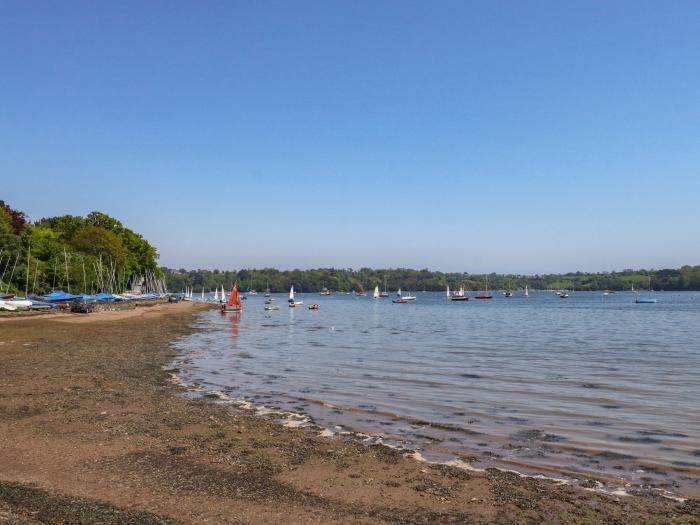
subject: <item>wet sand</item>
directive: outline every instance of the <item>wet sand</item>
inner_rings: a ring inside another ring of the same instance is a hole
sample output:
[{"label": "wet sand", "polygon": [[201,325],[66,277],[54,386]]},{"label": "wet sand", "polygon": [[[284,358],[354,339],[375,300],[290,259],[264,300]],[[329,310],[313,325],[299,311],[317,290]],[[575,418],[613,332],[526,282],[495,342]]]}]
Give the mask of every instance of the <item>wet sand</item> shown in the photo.
[{"label": "wet sand", "polygon": [[192,331],[193,315],[204,305],[182,303],[120,312],[46,317],[0,323],[0,523],[369,523],[700,523],[700,501],[674,501],[652,494],[629,496],[608,495],[491,469],[483,474],[418,462],[389,448],[320,437],[305,429],[285,428],[270,419],[180,395],[183,390],[169,381],[171,372],[164,369],[174,356],[169,341]]}]

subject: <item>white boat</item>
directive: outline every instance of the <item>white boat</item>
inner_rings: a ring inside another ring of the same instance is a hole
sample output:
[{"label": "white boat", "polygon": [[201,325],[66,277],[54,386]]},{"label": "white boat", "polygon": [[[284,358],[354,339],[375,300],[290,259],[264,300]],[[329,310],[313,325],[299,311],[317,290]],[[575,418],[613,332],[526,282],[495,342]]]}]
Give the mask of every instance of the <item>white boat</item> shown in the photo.
[{"label": "white boat", "polygon": [[387,288],[386,277],[384,280],[384,288],[382,292],[380,293],[380,297],[389,297],[389,293],[387,292]]},{"label": "white boat", "polygon": [[218,302],[219,300],[219,290],[217,286],[215,289],[214,301]]},{"label": "white boat", "polygon": [[416,300],[416,296],[411,295],[409,291],[409,294],[401,297],[406,301],[415,300]]},{"label": "white boat", "polygon": [[449,298],[453,301],[468,301],[469,298],[466,296],[465,291],[463,285],[462,285],[458,291],[453,292],[451,297]]},{"label": "white boat", "polygon": [[17,310],[17,306],[12,304],[10,301],[0,300],[0,310],[5,310],[12,311]]},{"label": "white boat", "polygon": [[379,299],[380,296],[379,287],[377,286],[376,285],[373,294],[373,299]]},{"label": "white boat", "polygon": [[524,296],[527,297],[529,296],[528,288],[527,284],[525,287]]},{"label": "white boat", "polygon": [[268,311],[279,310],[279,306],[275,305],[269,305],[264,307],[264,310]]},{"label": "white boat", "polygon": [[446,290],[446,296],[449,300],[450,296],[450,290],[449,285],[447,285]]},{"label": "white boat", "polygon": [[296,301],[295,298],[295,294],[293,286],[293,284],[290,289],[288,304],[289,307],[295,307],[299,305],[303,304],[303,301]]},{"label": "white boat", "polygon": [[205,295],[204,288],[203,286],[201,294],[201,299],[199,300],[204,301],[205,298],[204,293]]},{"label": "white boat", "polygon": [[226,295],[223,284],[222,286],[221,291],[221,302],[224,302],[225,300]]}]

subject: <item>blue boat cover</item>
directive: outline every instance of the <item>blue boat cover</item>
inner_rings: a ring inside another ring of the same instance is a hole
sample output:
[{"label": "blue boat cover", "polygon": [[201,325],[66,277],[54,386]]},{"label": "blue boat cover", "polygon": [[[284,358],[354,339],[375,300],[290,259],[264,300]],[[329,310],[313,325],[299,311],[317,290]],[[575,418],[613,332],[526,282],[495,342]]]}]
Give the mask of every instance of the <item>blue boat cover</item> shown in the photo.
[{"label": "blue boat cover", "polygon": [[62,290],[54,290],[49,293],[44,295],[43,298],[44,300],[53,302],[56,301],[65,301],[77,299],[81,297],[80,295],[76,295],[67,293]]}]

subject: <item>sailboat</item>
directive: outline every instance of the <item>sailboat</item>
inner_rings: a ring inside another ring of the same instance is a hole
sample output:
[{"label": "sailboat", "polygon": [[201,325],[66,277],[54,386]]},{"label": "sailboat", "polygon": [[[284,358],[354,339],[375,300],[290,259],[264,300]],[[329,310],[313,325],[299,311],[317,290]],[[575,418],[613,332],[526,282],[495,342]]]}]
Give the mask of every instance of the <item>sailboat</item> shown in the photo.
[{"label": "sailboat", "polygon": [[525,297],[529,297],[528,287],[526,284],[524,294]]},{"label": "sailboat", "polygon": [[238,286],[237,281],[235,281],[232,290],[227,303],[222,303],[220,307],[221,313],[234,312],[241,312],[243,308],[238,290]]},{"label": "sailboat", "polygon": [[488,276],[486,276],[485,279],[485,287],[483,292],[475,297],[477,299],[492,299],[493,295],[489,294],[488,289]]},{"label": "sailboat", "polygon": [[379,299],[380,295],[379,291],[379,287],[377,286],[376,285],[373,294],[373,299]]},{"label": "sailboat", "polygon": [[224,287],[222,284],[221,291],[221,302],[224,302],[225,300],[225,292]]},{"label": "sailboat", "polygon": [[450,290],[449,285],[447,285],[446,290],[446,296],[449,300],[450,298]]},{"label": "sailboat", "polygon": [[459,290],[453,293],[451,299],[453,301],[466,301],[469,299],[468,296],[466,296],[463,285],[461,285]]},{"label": "sailboat", "polygon": [[269,281],[268,279],[267,284],[264,294],[264,297],[270,297],[271,293],[270,292]]},{"label": "sailboat", "polygon": [[247,291],[247,295],[257,295],[257,291],[253,289],[253,279],[251,275],[250,287],[248,293]]},{"label": "sailboat", "polygon": [[384,288],[382,292],[380,292],[379,296],[382,297],[389,297],[389,295],[387,291],[387,287],[386,278],[384,280]]},{"label": "sailboat", "polygon": [[288,302],[288,306],[291,307],[295,307],[299,305],[303,304],[303,301],[296,301],[295,298],[295,294],[293,284],[290,289]]},{"label": "sailboat", "polygon": [[215,289],[214,301],[218,302],[219,300],[219,291],[217,286]]},{"label": "sailboat", "polygon": [[204,286],[202,289],[201,296],[200,300],[203,301],[205,300],[204,293],[205,293],[204,290]]},{"label": "sailboat", "polygon": [[[657,303],[657,299],[648,297],[641,297],[641,299],[635,291],[636,296],[635,301],[635,303],[641,304],[650,303],[648,304]],[[650,294],[653,290],[651,288],[651,277],[649,277],[649,284],[648,286]]]}]

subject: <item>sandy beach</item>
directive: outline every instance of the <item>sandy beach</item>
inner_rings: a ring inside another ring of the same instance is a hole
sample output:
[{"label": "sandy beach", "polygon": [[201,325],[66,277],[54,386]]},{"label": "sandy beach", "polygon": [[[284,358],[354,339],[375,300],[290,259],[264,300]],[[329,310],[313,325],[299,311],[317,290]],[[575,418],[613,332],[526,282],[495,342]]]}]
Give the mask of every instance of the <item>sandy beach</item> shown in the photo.
[{"label": "sandy beach", "polygon": [[69,314],[0,322],[0,523],[323,523],[700,523],[700,501],[676,501],[656,495],[611,495],[495,470],[474,472],[416,461],[388,448],[325,438],[303,429],[286,428],[269,418],[182,396],[182,389],[170,381],[171,340],[191,332],[194,315],[207,305],[180,303],[82,316]]}]

